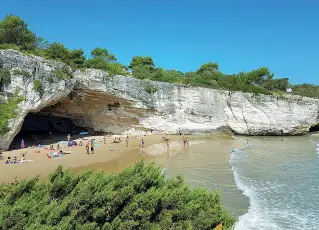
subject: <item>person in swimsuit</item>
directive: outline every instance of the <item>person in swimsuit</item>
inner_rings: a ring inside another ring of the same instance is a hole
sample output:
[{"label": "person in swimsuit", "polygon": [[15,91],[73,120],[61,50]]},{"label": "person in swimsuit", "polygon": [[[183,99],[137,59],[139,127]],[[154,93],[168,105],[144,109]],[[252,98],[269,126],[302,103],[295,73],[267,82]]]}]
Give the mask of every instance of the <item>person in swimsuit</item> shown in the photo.
[{"label": "person in swimsuit", "polygon": [[145,144],[143,137],[142,139],[142,148],[144,148],[144,144]]},{"label": "person in swimsuit", "polygon": [[11,157],[9,155],[7,159],[5,162],[5,164],[7,164],[11,163]]},{"label": "person in swimsuit", "polygon": [[126,141],[126,147],[128,147],[129,136],[127,134]]},{"label": "person in swimsuit", "polygon": [[89,142],[88,144],[87,142],[86,147],[87,154],[90,154],[89,149]]},{"label": "person in swimsuit", "polygon": [[25,159],[26,153],[22,153],[22,159],[21,157],[20,161],[24,161]]},{"label": "person in swimsuit", "polygon": [[91,145],[91,154],[94,154],[94,142],[92,140]]}]

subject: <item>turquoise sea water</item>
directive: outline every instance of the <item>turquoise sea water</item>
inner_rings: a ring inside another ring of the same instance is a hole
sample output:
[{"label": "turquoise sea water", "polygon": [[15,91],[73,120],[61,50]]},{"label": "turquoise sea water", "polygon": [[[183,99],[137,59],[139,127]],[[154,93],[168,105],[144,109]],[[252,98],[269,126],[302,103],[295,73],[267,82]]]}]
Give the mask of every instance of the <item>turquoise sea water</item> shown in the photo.
[{"label": "turquoise sea water", "polygon": [[[169,176],[173,176],[181,172],[185,180],[193,186],[201,186],[213,190],[217,189],[221,191],[224,205],[238,220],[234,228],[237,230],[248,229],[319,229],[319,135],[314,134],[309,136],[291,137],[258,137],[250,138],[247,145],[245,137],[237,137],[237,139],[206,139],[201,145],[195,145],[175,156],[168,159],[165,172]],[[235,150],[230,154],[225,154],[222,146],[238,146],[238,141],[245,143],[245,147]]]},{"label": "turquoise sea water", "polygon": [[319,135],[311,135],[300,137],[276,137],[252,138],[247,147],[232,153],[230,162],[237,185],[249,199],[250,205],[247,213],[240,217],[234,229],[273,229],[319,229],[319,140]]}]

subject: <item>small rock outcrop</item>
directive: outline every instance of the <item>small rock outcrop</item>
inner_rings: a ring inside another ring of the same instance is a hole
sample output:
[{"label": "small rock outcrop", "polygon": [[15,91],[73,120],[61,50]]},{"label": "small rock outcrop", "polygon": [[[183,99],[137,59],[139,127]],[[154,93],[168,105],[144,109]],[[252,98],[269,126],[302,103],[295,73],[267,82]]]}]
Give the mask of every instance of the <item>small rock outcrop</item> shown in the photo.
[{"label": "small rock outcrop", "polygon": [[[297,96],[282,98],[271,96],[211,89],[159,82],[140,80],[131,77],[119,76],[110,77],[105,71],[90,69],[83,71],[78,70],[73,73],[73,78],[68,80],[60,80],[53,74],[54,70],[62,68],[64,64],[33,56],[28,56],[13,50],[0,50],[0,67],[27,71],[32,77],[15,75],[13,70],[11,74],[11,83],[5,86],[2,95],[17,93],[25,99],[18,105],[16,118],[9,121],[10,132],[0,137],[0,150],[7,149],[11,141],[19,131],[25,118],[28,113],[40,113],[53,116],[70,118],[76,125],[86,127],[93,131],[121,133],[133,126],[161,131],[169,133],[176,133],[180,130],[189,133],[207,133],[231,131],[236,134],[251,135],[294,135],[303,134],[319,124],[319,100]],[[34,80],[40,80],[44,86],[42,95],[34,89]]]}]

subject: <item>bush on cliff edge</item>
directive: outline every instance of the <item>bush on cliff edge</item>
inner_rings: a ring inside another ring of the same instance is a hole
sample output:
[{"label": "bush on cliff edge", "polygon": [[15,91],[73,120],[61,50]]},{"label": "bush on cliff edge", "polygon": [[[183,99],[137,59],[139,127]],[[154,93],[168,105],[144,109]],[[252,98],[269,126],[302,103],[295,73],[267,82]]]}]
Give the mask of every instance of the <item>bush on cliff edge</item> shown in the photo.
[{"label": "bush on cliff edge", "polygon": [[95,173],[88,171],[76,175],[68,170],[63,170],[61,166],[51,174],[48,181],[41,182],[36,178],[19,181],[12,184],[2,185],[0,191],[0,203],[1,207],[0,218],[0,229],[123,229],[212,229],[222,222],[225,228],[231,228],[235,220],[222,208],[219,194],[198,188],[191,190],[188,185],[185,185],[182,176],[167,180],[161,173],[161,169],[153,165],[145,165],[142,161],[118,174],[109,174],[102,172]]},{"label": "bush on cliff edge", "polygon": [[[19,103],[25,99],[23,98],[15,95],[15,96],[8,97],[7,101],[3,101],[1,96],[0,99],[0,136],[2,136],[6,134],[11,129],[8,127],[9,121],[9,120],[14,118],[16,116],[17,112],[16,110]],[[1,202],[0,204],[0,210],[1,208]],[[1,226],[0,224],[0,228],[1,230]]]}]

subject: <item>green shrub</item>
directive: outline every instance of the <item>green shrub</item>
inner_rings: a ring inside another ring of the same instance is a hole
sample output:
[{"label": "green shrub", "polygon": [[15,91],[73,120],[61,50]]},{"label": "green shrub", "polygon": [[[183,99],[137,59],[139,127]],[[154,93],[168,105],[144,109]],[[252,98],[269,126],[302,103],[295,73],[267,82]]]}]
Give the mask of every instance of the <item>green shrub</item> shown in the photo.
[{"label": "green shrub", "polygon": [[[6,102],[2,102],[4,101],[0,100],[0,136],[4,135],[5,134],[9,131],[10,131],[8,127],[8,121],[16,116],[16,110],[17,106],[20,102],[24,100],[24,98],[23,97],[13,96],[14,97],[9,97]],[[1,197],[1,193],[0,191],[0,195]],[[1,222],[0,225],[1,227]]]},{"label": "green shrub", "polygon": [[85,67],[81,67],[79,70],[83,73],[85,73],[87,68]]},{"label": "green shrub", "polygon": [[0,90],[2,90],[4,86],[10,84],[11,82],[11,78],[10,69],[6,68],[2,68],[1,70],[0,68]]},{"label": "green shrub", "polygon": [[15,44],[0,43],[0,49],[11,49],[21,51],[21,47]]},{"label": "green shrub", "polygon": [[42,96],[44,92],[44,88],[42,82],[40,80],[36,79],[33,83],[34,83],[34,90],[36,90],[40,95],[41,96]]},{"label": "green shrub", "polygon": [[18,46],[21,46],[24,50],[36,48],[36,37],[34,33],[28,29],[28,25],[19,17],[11,14],[8,14],[0,23],[0,43],[14,44]]},{"label": "green shrub", "polygon": [[150,94],[153,94],[157,92],[159,90],[157,88],[149,84],[148,84],[144,86],[144,90]]},{"label": "green shrub", "polygon": [[55,70],[51,72],[58,78],[56,79],[63,80],[68,80],[73,78],[73,77],[72,73],[68,67],[68,65],[67,67],[66,65],[59,69],[55,69]]},{"label": "green shrub", "polygon": [[181,83],[183,82],[185,78],[184,74],[178,71],[174,70],[164,70],[160,68],[161,69],[157,69],[154,73],[150,75],[150,79],[155,81],[159,81],[173,83]]},{"label": "green shrub", "polygon": [[45,53],[43,49],[34,48],[36,49],[26,50],[22,50],[23,53],[27,55],[32,55],[36,56],[45,57]]},{"label": "green shrub", "polygon": [[292,87],[292,94],[308,97],[317,98],[319,98],[319,86],[310,84],[302,84],[300,85],[296,85]]},{"label": "green shrub", "polygon": [[145,68],[141,66],[136,66],[135,68],[134,66],[132,73],[135,78],[143,80],[144,79],[152,79],[152,77],[153,73],[147,68]]},{"label": "green shrub", "polygon": [[200,78],[195,77],[197,78],[193,78],[190,82],[190,80],[186,80],[183,82],[189,82],[187,83],[194,86],[205,87],[218,88],[219,86],[216,80],[212,80]]},{"label": "green shrub", "polygon": [[28,71],[24,70],[18,70],[16,69],[11,72],[15,75],[22,76],[27,78],[31,78],[32,76]]},{"label": "green shrub", "polygon": [[124,66],[122,64],[118,63],[113,63],[111,62],[107,64],[107,69],[106,71],[108,72],[109,76],[122,75],[126,75],[127,73],[127,71],[126,71]]},{"label": "green shrub", "polygon": [[51,76],[49,76],[48,79],[49,83],[53,83],[54,82],[54,78]]},{"label": "green shrub", "polygon": [[184,184],[182,176],[166,180],[160,169],[153,165],[146,165],[142,162],[138,162],[134,167],[130,167],[118,174],[109,174],[102,172],[95,173],[86,171],[77,176],[68,170],[63,170],[61,166],[51,175],[48,181],[40,181],[36,178],[16,182],[12,184],[2,185],[0,193],[0,200],[2,212],[0,212],[0,226],[4,229],[123,229],[213,229],[222,222],[225,228],[230,228],[234,223],[235,219],[228,214],[222,207],[220,197],[218,193],[199,188],[193,189]]}]

